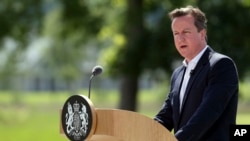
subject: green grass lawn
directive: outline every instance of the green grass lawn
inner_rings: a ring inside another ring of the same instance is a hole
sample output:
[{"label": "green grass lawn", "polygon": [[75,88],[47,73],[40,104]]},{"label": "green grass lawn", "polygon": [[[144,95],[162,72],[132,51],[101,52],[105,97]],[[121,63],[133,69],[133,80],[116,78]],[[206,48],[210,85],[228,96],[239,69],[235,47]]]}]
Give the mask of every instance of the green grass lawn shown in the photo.
[{"label": "green grass lawn", "polygon": [[[14,95],[13,93],[5,92],[0,92],[0,134],[1,140],[6,141],[59,141],[64,141],[69,140],[59,133],[60,116],[59,112],[67,98],[71,96],[66,93],[45,93],[47,92],[30,94],[26,93],[21,93]],[[160,96],[149,94],[140,94],[138,109],[140,113],[149,117],[153,117],[154,115],[159,109],[162,103],[162,99]],[[94,91],[92,93],[91,100],[96,108],[116,108],[118,101],[118,94],[114,92]],[[250,124],[250,112],[246,111],[250,108],[245,105],[245,109],[238,113],[237,118],[237,124]]]}]

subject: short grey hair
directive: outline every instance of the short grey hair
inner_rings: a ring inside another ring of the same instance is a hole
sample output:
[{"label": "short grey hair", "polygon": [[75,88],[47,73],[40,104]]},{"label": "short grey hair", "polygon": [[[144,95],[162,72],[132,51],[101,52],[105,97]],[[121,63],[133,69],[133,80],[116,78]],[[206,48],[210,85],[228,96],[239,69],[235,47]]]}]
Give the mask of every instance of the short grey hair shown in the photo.
[{"label": "short grey hair", "polygon": [[193,16],[194,18],[194,24],[197,28],[198,31],[201,31],[203,29],[207,29],[207,19],[205,13],[203,12],[198,8],[194,8],[194,7],[189,5],[190,6],[183,7],[181,8],[177,8],[172,11],[168,14],[171,20],[172,20],[177,17],[185,16],[189,14]]}]

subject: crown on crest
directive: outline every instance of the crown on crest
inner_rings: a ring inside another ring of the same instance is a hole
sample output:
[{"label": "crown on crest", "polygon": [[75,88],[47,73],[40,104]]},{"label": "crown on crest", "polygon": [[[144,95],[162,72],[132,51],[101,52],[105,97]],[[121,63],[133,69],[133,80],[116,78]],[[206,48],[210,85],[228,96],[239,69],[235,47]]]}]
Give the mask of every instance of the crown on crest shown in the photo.
[{"label": "crown on crest", "polygon": [[76,101],[73,105],[74,111],[79,111],[80,107],[79,103]]}]

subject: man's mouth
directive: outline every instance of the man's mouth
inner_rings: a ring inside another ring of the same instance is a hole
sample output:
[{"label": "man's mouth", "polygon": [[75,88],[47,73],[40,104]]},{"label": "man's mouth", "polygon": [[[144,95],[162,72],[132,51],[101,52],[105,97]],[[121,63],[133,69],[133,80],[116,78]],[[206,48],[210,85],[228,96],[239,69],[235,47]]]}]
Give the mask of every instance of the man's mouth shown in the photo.
[{"label": "man's mouth", "polygon": [[186,48],[188,46],[186,45],[181,45],[180,48]]}]

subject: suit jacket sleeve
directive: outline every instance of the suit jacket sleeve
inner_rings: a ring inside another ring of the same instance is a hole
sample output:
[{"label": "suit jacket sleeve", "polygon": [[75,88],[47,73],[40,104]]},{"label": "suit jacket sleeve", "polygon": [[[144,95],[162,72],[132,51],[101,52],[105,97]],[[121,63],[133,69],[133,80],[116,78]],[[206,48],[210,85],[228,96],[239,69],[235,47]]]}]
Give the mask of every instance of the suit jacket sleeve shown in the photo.
[{"label": "suit jacket sleeve", "polygon": [[181,67],[180,67],[176,69],[171,78],[170,92],[161,109],[155,117],[154,119],[160,123],[170,131],[174,128],[174,124],[173,120],[174,122],[173,115],[173,94],[172,92],[174,88],[174,84],[176,80],[177,76],[181,70]]}]

